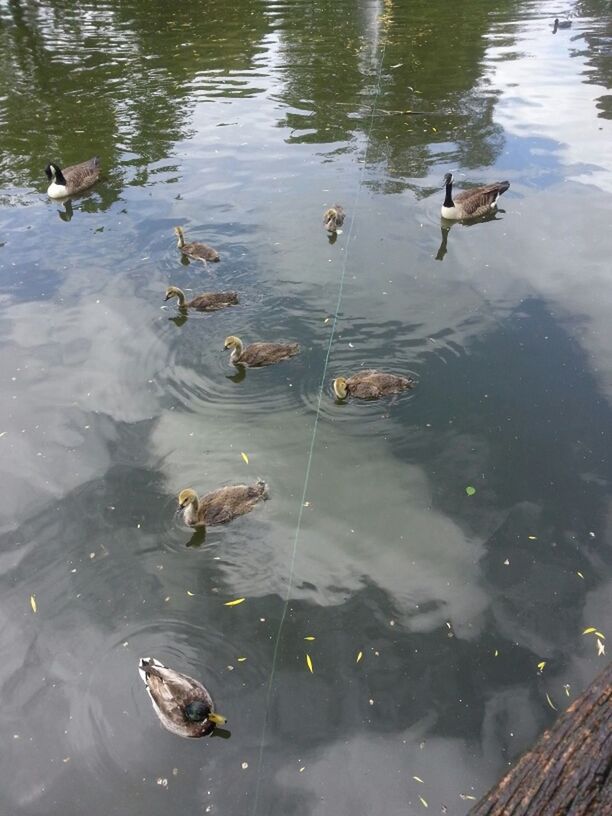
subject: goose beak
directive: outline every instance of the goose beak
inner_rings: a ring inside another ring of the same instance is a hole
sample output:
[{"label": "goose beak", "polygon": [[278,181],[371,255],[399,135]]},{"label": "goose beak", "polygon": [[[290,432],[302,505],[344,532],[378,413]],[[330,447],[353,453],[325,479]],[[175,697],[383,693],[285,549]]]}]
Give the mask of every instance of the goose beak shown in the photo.
[{"label": "goose beak", "polygon": [[223,725],[228,721],[225,717],[219,714],[215,713],[208,714],[208,720],[218,725]]}]

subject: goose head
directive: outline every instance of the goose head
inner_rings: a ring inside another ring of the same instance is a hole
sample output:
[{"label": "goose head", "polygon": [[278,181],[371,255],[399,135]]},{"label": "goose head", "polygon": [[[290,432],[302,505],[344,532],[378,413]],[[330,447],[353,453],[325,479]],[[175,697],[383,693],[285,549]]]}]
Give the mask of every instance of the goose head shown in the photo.
[{"label": "goose head", "polygon": [[448,185],[453,183],[453,175],[451,172],[447,172],[444,176],[443,181],[443,186],[448,186]]},{"label": "goose head", "polygon": [[53,163],[48,163],[45,169],[45,172],[49,181],[53,183],[64,185],[67,183],[63,175],[61,168],[57,164]]},{"label": "goose head", "polygon": [[243,348],[243,344],[240,338],[232,335],[227,337],[224,342],[224,349],[233,349],[232,353],[232,357],[241,355]]},{"label": "goose head", "polygon": [[179,302],[182,298],[184,301],[184,294],[182,290],[177,287],[173,286],[169,286],[166,291],[164,301],[167,301],[175,297],[179,299]]},{"label": "goose head", "polygon": [[178,511],[186,509],[188,506],[193,505],[197,506],[198,502],[198,497],[196,491],[190,488],[181,490],[178,496]]},{"label": "goose head", "polygon": [[347,397],[348,392],[347,385],[347,379],[343,377],[339,377],[334,379],[332,384],[333,390],[335,395],[338,399],[343,400]]},{"label": "goose head", "polygon": [[181,248],[184,244],[184,229],[180,226],[174,226],[174,232],[177,237],[177,245]]}]

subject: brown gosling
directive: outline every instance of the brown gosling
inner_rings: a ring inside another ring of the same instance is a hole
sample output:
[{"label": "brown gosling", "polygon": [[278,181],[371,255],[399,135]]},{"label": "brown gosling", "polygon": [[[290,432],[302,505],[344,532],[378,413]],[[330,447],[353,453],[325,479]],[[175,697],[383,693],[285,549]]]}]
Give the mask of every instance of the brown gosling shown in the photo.
[{"label": "brown gosling", "polygon": [[340,205],[336,204],[335,206],[326,210],[323,216],[323,225],[327,232],[334,234],[343,225],[345,218],[345,214],[344,210]]},{"label": "brown gosling", "polygon": [[239,300],[237,292],[208,292],[200,294],[189,301],[186,300],[184,292],[180,288],[173,286],[169,286],[166,291],[164,300],[167,301],[176,297],[178,301],[178,305],[179,309],[184,310],[190,308],[200,311],[205,311],[210,312],[222,309],[237,304]]},{"label": "brown gosling", "polygon": [[286,344],[266,342],[258,342],[250,344],[245,347],[241,339],[235,336],[228,336],[224,343],[224,349],[232,349],[229,361],[235,365],[244,365],[250,367],[259,367],[273,364],[297,355],[300,350],[299,343],[290,343]]},{"label": "brown gosling", "polygon": [[395,394],[414,387],[415,383],[413,378],[372,370],[364,370],[347,378],[341,377],[334,379],[332,384],[334,393],[338,399],[343,400],[349,396],[361,399],[378,399],[384,396]]},{"label": "brown gosling", "polygon": [[184,523],[188,526],[201,529],[207,526],[225,524],[237,517],[250,512],[259,501],[266,500],[269,496],[269,487],[262,479],[251,485],[240,484],[222,487],[199,498],[196,492],[192,488],[183,489],[178,496],[178,505],[177,513],[182,515]]},{"label": "brown gosling", "polygon": [[139,660],[139,672],[153,705],[154,710],[162,724],[169,732],[181,737],[196,738],[208,735],[220,724],[225,724],[226,718],[216,712],[212,696],[202,683],[188,676],[166,667],[156,659],[147,657]]},{"label": "brown gosling", "polygon": [[503,181],[465,191],[459,194],[453,199],[452,191],[453,179],[452,173],[446,173],[444,177],[445,197],[441,210],[442,217],[449,220],[464,220],[478,218],[491,213],[497,208],[497,203],[500,196],[509,189],[510,183],[507,181]]},{"label": "brown gosling", "polygon": [[218,262],[220,259],[219,253],[213,248],[206,244],[198,242],[190,242],[186,243],[184,237],[184,231],[182,227],[176,226],[174,230],[177,237],[177,246],[181,251],[185,255],[191,259],[201,261],[206,264],[206,262]]},{"label": "brown gosling", "polygon": [[50,163],[45,167],[45,172],[50,182],[47,192],[50,198],[57,199],[80,193],[90,187],[98,180],[100,173],[100,161],[98,157],[94,157],[82,163],[61,169],[57,163]]}]

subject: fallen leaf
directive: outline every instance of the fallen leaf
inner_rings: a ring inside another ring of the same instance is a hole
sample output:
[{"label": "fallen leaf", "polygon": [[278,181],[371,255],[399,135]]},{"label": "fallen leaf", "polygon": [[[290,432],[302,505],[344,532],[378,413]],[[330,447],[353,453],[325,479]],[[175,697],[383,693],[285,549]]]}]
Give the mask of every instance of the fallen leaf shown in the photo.
[{"label": "fallen leaf", "polygon": [[304,640],[309,641],[313,641],[315,640],[315,636],[308,635],[310,636],[304,636]]},{"label": "fallen leaf", "polygon": [[309,655],[307,653],[306,656],[306,663],[308,668],[311,673],[313,673],[313,666],[312,661]]},{"label": "fallen leaf", "polygon": [[556,711],[558,710],[553,703],[548,693],[546,693],[546,698],[551,708]]},{"label": "fallen leaf", "polygon": [[413,776],[413,779],[422,784],[424,784],[424,782],[421,778],[417,776]]},{"label": "fallen leaf", "polygon": [[476,798],[475,796],[466,794],[460,794],[460,798],[464,800],[475,800]]},{"label": "fallen leaf", "polygon": [[470,485],[466,486],[465,491],[468,496],[472,496],[476,493],[476,489],[473,486]]},{"label": "fallen leaf", "polygon": [[499,651],[496,649],[495,648],[494,655],[496,658],[499,654]]},{"label": "fallen leaf", "polygon": [[537,667],[540,671],[541,672],[544,668],[546,664],[546,661],[541,661],[541,662],[537,664]]},{"label": "fallen leaf", "polygon": [[242,603],[247,599],[243,597],[230,601],[224,603],[225,606],[234,606],[238,605]]},{"label": "fallen leaf", "polygon": [[598,656],[605,656],[605,646],[598,637],[596,643],[597,641]]},{"label": "fallen leaf", "polygon": [[528,538],[530,540],[537,540],[537,537],[533,535],[529,535]]},{"label": "fallen leaf", "polygon": [[30,604],[33,612],[36,613],[37,611],[37,605],[36,598],[34,594],[30,594]]},{"label": "fallen leaf", "polygon": [[584,575],[579,571],[578,570],[576,574],[580,577],[580,578],[584,580]]},{"label": "fallen leaf", "polygon": [[193,597],[194,595],[194,593],[188,590],[186,592],[188,596]]},{"label": "fallen leaf", "polygon": [[360,661],[363,657],[363,652],[361,651],[359,651],[356,658],[356,663],[359,663]]},{"label": "fallen leaf", "polygon": [[598,631],[597,630],[594,634],[598,637],[603,640],[605,640],[605,635]]},{"label": "fallen leaf", "polygon": [[596,628],[594,627],[589,627],[584,630],[583,631],[583,635],[592,633],[596,632]]},{"label": "fallen leaf", "polygon": [[243,662],[247,660],[247,657],[238,657],[237,660],[239,662]]},{"label": "fallen leaf", "polygon": [[5,431],[1,432],[0,433],[0,438],[1,438],[7,434],[7,432]]},{"label": "fallen leaf", "polygon": [[428,804],[426,800],[421,796],[419,794],[419,798],[421,802],[425,808],[428,808]]},{"label": "fallen leaf", "polygon": [[241,452],[241,456],[245,464],[249,464],[249,459],[248,455],[245,452]]},{"label": "fallen leaf", "polygon": [[568,684],[564,684],[563,688],[564,688],[567,697],[568,696],[569,698],[570,694],[570,685]]},{"label": "fallen leaf", "polygon": [[432,126],[432,130],[435,134],[437,132],[437,128],[433,127]]}]

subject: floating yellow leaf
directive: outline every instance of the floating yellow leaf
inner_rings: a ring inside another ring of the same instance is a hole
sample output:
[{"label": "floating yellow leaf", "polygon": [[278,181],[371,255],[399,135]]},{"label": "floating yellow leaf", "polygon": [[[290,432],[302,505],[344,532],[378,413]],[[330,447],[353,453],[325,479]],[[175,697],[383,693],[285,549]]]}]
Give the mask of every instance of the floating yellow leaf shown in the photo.
[{"label": "floating yellow leaf", "polygon": [[238,657],[237,660],[239,662],[243,662],[247,660],[247,657]]},{"label": "floating yellow leaf", "polygon": [[306,663],[308,668],[311,673],[313,673],[313,664],[311,659],[309,655],[307,653],[306,656]]},{"label": "floating yellow leaf", "polygon": [[194,595],[194,593],[188,590],[186,592],[188,596],[193,597]]},{"label": "floating yellow leaf", "polygon": [[597,640],[598,656],[605,656],[605,646],[598,637]]},{"label": "floating yellow leaf", "polygon": [[599,638],[603,640],[605,640],[605,635],[598,631],[597,630],[594,634]]},{"label": "floating yellow leaf", "polygon": [[579,571],[578,570],[576,574],[580,577],[580,578],[584,580],[584,575]]},{"label": "floating yellow leaf", "polygon": [[496,658],[499,654],[499,651],[496,649],[495,648],[494,655]]},{"label": "floating yellow leaf", "polygon": [[248,455],[245,452],[241,452],[241,456],[245,464],[249,464],[249,459]]},{"label": "floating yellow leaf", "polygon": [[553,703],[548,693],[546,693],[546,698],[551,708],[556,711],[558,710]]},{"label": "floating yellow leaf", "polygon": [[315,636],[308,635],[310,636],[304,636],[304,640],[309,641],[313,641],[315,640]]},{"label": "floating yellow leaf", "polygon": [[424,782],[421,778],[417,776],[413,776],[413,779],[422,784],[424,784]]},{"label": "floating yellow leaf", "polygon": [[30,604],[33,612],[36,613],[37,611],[37,605],[36,598],[34,594],[30,594]]},{"label": "floating yellow leaf", "polygon": [[596,629],[595,627],[588,627],[583,631],[583,635],[593,633],[597,630]]},{"label": "floating yellow leaf", "polygon": [[247,599],[243,597],[230,601],[224,603],[225,606],[234,606],[238,605],[242,603]]},{"label": "floating yellow leaf", "polygon": [[460,798],[464,800],[475,800],[476,798],[475,796],[467,794],[459,794]]},{"label": "floating yellow leaf", "polygon": [[428,808],[428,804],[426,800],[421,796],[419,794],[419,798],[421,802],[425,808]]},{"label": "floating yellow leaf", "polygon": [[541,662],[537,664],[537,667],[540,671],[541,672],[544,668],[546,664],[546,661],[541,661]]},{"label": "floating yellow leaf", "polygon": [[530,540],[537,540],[537,537],[533,535],[529,535],[528,538]]},{"label": "floating yellow leaf", "polygon": [[363,652],[361,651],[359,651],[356,658],[356,663],[359,663],[360,661],[363,657]]}]

